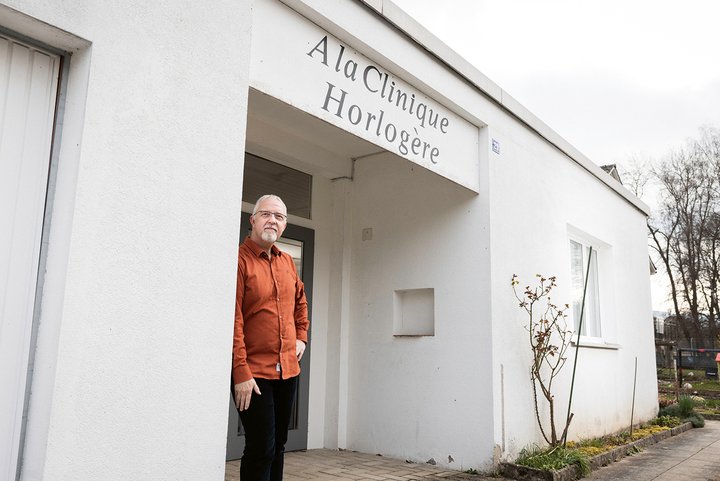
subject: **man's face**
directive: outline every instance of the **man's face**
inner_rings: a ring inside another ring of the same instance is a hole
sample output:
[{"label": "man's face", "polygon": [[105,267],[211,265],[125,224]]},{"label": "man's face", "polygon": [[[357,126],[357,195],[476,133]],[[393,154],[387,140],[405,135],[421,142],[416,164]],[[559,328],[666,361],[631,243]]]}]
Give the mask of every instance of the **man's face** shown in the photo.
[{"label": "man's face", "polygon": [[[269,247],[280,238],[287,224],[287,216],[286,208],[283,203],[274,198],[269,198],[264,200],[259,204],[258,209],[255,214],[251,216],[250,221],[252,226],[251,235],[251,239],[259,245],[265,247]],[[283,220],[278,219],[274,214],[282,214]]]}]

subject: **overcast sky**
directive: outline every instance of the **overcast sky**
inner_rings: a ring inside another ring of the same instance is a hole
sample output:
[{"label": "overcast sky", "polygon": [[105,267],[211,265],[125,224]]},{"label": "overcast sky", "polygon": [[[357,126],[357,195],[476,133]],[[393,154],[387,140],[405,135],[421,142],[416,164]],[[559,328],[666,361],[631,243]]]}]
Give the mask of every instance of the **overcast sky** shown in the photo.
[{"label": "overcast sky", "polygon": [[681,146],[688,137],[695,137],[701,125],[720,126],[720,0],[663,1],[622,0],[392,0],[597,164],[626,164],[630,157],[658,159],[670,149]]},{"label": "overcast sky", "polygon": [[[681,147],[689,137],[696,137],[702,125],[720,126],[720,0],[687,0],[683,2],[658,0],[392,0],[597,164],[616,164],[628,166],[632,157],[642,161],[658,161],[671,149]],[[652,276],[653,305],[656,310],[666,310],[666,275]],[[645,197],[645,201],[652,207],[654,199]]]}]

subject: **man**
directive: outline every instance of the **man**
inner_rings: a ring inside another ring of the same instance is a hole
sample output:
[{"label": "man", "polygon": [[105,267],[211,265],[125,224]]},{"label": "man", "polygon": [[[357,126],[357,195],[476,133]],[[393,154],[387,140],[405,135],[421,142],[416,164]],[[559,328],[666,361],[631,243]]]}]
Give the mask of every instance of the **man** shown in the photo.
[{"label": "man", "polygon": [[309,323],[303,283],[299,278],[292,258],[274,245],[284,231],[287,221],[287,207],[277,195],[264,195],[256,202],[250,219],[251,233],[239,248],[232,370],[235,401],[245,433],[245,445],[240,471],[242,481],[280,481],[283,475],[284,447],[287,440],[290,417],[300,371],[299,362],[305,350]]}]

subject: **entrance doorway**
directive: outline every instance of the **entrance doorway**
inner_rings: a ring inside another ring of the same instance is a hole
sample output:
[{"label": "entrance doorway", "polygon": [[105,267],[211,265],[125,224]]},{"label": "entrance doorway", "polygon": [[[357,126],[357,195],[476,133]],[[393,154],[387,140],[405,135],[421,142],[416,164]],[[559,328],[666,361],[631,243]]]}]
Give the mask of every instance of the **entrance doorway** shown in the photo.
[{"label": "entrance doorway", "polygon": [[[312,287],[314,256],[314,230],[292,224],[288,224],[281,238],[275,243],[278,248],[292,256],[299,274],[304,284],[308,305],[308,313],[312,313]],[[308,333],[308,343],[301,362],[301,371],[296,398],[293,409],[286,447],[286,451],[294,451],[307,449],[308,417],[309,373],[312,330],[312,324]],[[241,458],[244,447],[244,434],[237,410],[230,395],[229,408],[229,415],[226,460],[229,461]],[[241,243],[250,229],[249,214],[243,212],[241,222]]]}]

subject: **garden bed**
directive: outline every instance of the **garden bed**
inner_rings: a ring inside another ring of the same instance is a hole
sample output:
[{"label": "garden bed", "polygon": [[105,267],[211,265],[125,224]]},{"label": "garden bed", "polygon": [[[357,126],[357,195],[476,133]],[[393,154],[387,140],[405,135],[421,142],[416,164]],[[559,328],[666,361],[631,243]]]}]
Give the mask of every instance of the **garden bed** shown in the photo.
[{"label": "garden bed", "polygon": [[[692,428],[692,424],[688,422],[679,426],[659,432],[638,440],[612,449],[591,457],[589,461],[591,471],[617,461],[626,456],[637,452],[643,448],[686,431]],[[581,475],[579,467],[574,465],[558,470],[541,470],[511,463],[500,463],[499,471],[502,476],[522,481],[568,481],[579,479]]]}]

